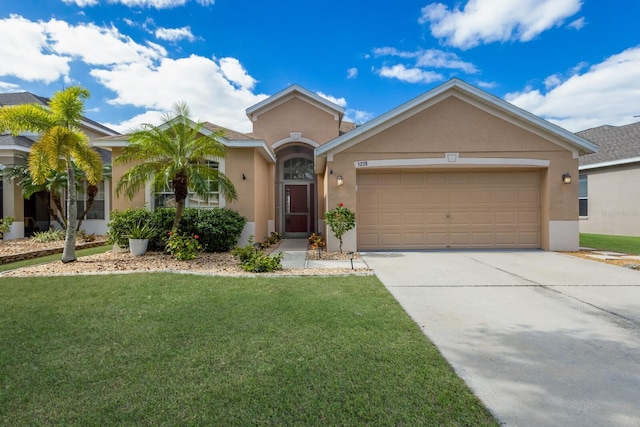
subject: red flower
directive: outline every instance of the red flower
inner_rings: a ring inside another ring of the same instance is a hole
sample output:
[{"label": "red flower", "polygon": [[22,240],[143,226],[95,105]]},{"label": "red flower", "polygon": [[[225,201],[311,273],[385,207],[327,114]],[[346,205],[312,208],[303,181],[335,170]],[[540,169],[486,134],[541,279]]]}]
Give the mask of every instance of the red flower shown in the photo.
[{"label": "red flower", "polygon": [[340,202],[339,205],[339,207],[343,207],[344,206],[342,202]]},{"label": "red flower", "polygon": [[168,231],[167,233],[170,237],[173,233],[172,231]]},{"label": "red flower", "polygon": [[194,235],[194,239],[197,240],[199,239],[199,235],[195,234],[197,235]]}]

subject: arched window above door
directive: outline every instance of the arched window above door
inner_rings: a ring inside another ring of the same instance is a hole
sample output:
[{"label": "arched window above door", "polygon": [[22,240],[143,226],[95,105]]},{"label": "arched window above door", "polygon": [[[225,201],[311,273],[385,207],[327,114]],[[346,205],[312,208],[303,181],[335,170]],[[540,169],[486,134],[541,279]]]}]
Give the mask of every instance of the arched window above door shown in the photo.
[{"label": "arched window above door", "polygon": [[313,159],[302,157],[292,157],[285,160],[283,164],[283,180],[299,180],[312,181],[315,175],[314,168]]}]

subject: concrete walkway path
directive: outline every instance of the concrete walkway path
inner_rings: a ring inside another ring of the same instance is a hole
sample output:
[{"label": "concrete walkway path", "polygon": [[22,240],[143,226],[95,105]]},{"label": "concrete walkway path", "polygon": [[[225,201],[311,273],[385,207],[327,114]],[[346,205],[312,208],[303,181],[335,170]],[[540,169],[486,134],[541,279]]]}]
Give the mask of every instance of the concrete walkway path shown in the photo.
[{"label": "concrete walkway path", "polygon": [[307,239],[284,239],[279,246],[276,251],[282,251],[284,255],[282,263],[283,269],[330,269],[334,268],[357,269],[368,268],[367,264],[361,259],[354,259],[352,264],[351,260],[339,260],[311,259],[307,260],[307,253],[308,243]]},{"label": "concrete walkway path", "polygon": [[362,253],[362,257],[398,301],[501,423],[510,426],[640,426],[640,272],[558,253],[539,251],[436,251],[416,252]]}]

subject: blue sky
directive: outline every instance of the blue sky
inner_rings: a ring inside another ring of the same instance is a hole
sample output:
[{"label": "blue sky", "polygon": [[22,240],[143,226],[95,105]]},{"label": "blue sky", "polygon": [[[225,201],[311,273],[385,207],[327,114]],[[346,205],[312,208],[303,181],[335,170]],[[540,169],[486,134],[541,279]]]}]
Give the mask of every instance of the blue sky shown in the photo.
[{"label": "blue sky", "polygon": [[640,114],[640,2],[624,0],[494,0],[432,1],[326,0],[313,2],[282,0],[28,0],[0,2],[0,92],[29,91],[46,97],[73,83],[89,88],[93,95],[87,103],[87,116],[124,132],[143,122],[157,123],[162,112],[168,111],[177,100],[189,103],[194,117],[245,132],[252,131],[244,109],[294,83],[344,106],[348,121],[366,122],[455,76],[574,132],[603,124],[620,125],[637,121]]}]

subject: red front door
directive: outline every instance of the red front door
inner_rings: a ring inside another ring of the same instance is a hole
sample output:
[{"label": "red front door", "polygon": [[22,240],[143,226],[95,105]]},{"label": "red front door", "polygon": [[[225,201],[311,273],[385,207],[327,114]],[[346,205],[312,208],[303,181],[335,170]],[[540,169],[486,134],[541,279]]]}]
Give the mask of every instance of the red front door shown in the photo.
[{"label": "red front door", "polygon": [[308,233],[310,228],[310,215],[309,188],[309,184],[286,184],[285,189],[284,206],[285,204],[284,233]]}]

